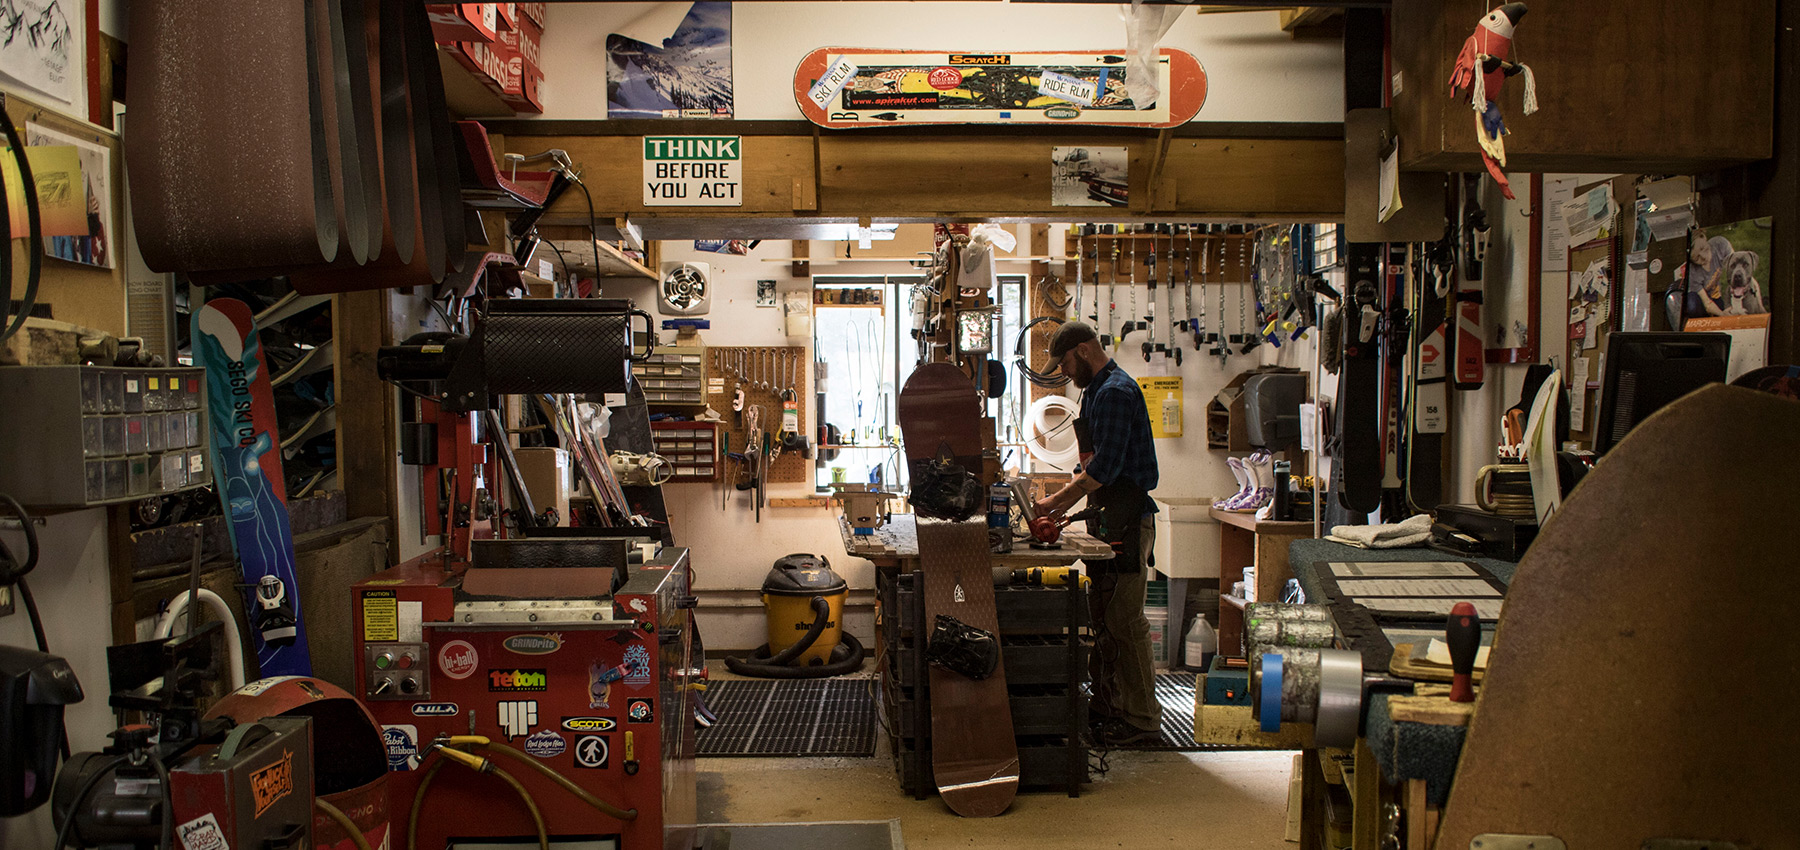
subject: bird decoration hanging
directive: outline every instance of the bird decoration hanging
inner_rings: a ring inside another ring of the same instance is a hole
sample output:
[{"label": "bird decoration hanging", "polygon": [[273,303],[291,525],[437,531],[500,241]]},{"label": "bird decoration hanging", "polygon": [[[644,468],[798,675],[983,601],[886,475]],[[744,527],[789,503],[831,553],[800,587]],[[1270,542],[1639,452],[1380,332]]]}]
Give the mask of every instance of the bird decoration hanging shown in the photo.
[{"label": "bird decoration hanging", "polygon": [[1502,169],[1507,162],[1502,138],[1507,132],[1496,99],[1506,77],[1522,74],[1524,87],[1523,113],[1527,115],[1536,113],[1538,106],[1534,75],[1527,65],[1508,61],[1515,27],[1527,12],[1526,3],[1508,2],[1490,11],[1482,18],[1457,57],[1449,82],[1453,98],[1462,89],[1470,89],[1469,99],[1474,115],[1483,163],[1508,200],[1515,197]]}]

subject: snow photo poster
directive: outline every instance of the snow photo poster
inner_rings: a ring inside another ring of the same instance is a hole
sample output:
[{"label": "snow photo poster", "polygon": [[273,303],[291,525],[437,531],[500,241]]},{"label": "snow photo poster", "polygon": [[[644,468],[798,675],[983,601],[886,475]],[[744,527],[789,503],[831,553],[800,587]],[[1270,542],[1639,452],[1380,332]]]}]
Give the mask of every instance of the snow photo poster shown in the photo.
[{"label": "snow photo poster", "polygon": [[608,115],[610,119],[649,118],[732,118],[734,106],[732,66],[732,15],[730,2],[694,2],[671,36],[652,44],[615,31],[606,39]]}]

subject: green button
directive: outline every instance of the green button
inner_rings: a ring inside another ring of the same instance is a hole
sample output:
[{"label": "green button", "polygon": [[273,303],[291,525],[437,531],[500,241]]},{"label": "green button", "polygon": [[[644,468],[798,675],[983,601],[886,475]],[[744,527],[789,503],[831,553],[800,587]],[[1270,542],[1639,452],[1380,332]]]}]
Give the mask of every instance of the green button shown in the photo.
[{"label": "green button", "polygon": [[375,665],[378,670],[387,670],[392,666],[393,660],[392,655],[384,653],[377,656],[375,660]]}]

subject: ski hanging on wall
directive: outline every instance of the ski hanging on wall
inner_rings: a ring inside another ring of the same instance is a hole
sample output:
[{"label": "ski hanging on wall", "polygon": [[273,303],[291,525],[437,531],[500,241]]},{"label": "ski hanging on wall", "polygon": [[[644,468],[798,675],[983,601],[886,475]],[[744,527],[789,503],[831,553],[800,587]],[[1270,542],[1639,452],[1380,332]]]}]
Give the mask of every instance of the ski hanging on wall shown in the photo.
[{"label": "ski hanging on wall", "polygon": [[1208,85],[1205,70],[1190,52],[1162,47],[1155,65],[1159,96],[1143,103],[1142,87],[1130,84],[1125,53],[1047,51],[1002,53],[944,52],[820,47],[803,58],[796,69],[793,94],[804,115],[815,124],[836,129],[906,125],[978,124],[1049,124],[1169,128],[1191,121],[1205,102]]},{"label": "ski hanging on wall", "polygon": [[240,300],[225,298],[209,300],[194,314],[192,332],[195,361],[206,369],[211,465],[245,588],[245,605],[262,676],[311,675],[310,657],[301,608],[272,382],[251,308]]}]

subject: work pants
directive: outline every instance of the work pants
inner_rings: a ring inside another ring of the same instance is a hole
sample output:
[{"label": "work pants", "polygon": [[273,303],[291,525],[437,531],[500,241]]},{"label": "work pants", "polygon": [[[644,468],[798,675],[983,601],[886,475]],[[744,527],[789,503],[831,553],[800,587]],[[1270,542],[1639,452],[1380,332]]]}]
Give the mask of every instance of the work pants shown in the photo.
[{"label": "work pants", "polygon": [[1156,530],[1153,513],[1142,516],[1138,563],[1131,568],[1095,571],[1089,597],[1090,616],[1098,638],[1088,662],[1093,689],[1092,712],[1122,719],[1145,731],[1159,729],[1161,708],[1155,697],[1155,679],[1148,623],[1143,610],[1146,597],[1147,560],[1154,544]]}]

